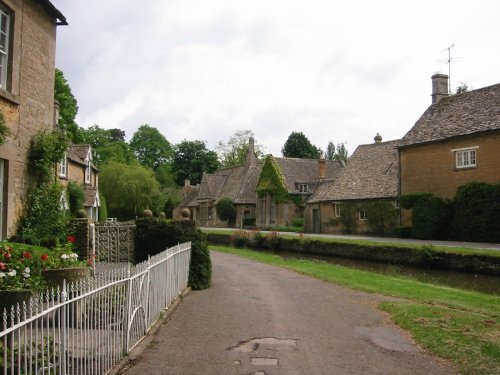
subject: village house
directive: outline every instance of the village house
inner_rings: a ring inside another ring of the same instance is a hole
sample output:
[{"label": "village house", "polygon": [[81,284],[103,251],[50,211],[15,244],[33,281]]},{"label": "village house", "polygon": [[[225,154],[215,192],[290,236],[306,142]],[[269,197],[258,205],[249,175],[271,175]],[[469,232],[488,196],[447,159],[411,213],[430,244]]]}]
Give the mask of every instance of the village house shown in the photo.
[{"label": "village house", "polygon": [[[87,217],[97,222],[99,218],[99,210],[100,204],[98,186],[98,169],[92,162],[92,150],[90,145],[86,144],[75,144],[69,146],[62,160],[58,165],[58,174],[61,184],[66,187],[70,181],[74,182],[82,187],[84,194],[84,200],[83,204]],[[64,207],[69,208],[66,202]]]},{"label": "village house", "polygon": [[[453,198],[459,186],[472,181],[500,184],[500,84],[494,85],[471,91],[453,95],[448,94],[448,75],[436,74],[432,77],[432,103],[415,124],[402,139],[399,149],[401,166],[400,191],[401,195],[417,192],[427,192],[443,198]],[[410,225],[410,214],[406,212],[404,225]]]},{"label": "village house", "polygon": [[373,230],[369,225],[368,218],[370,214],[384,215],[381,231],[395,225],[398,218],[398,173],[399,167],[397,146],[399,145],[399,140],[384,142],[378,133],[374,139],[375,143],[358,146],[336,179],[326,179],[322,181],[312,196],[308,199],[304,217],[305,221],[305,231],[317,233],[365,233]]},{"label": "village house", "polygon": [[0,240],[15,234],[17,221],[22,211],[24,200],[30,180],[27,170],[27,157],[32,137],[41,130],[51,130],[55,122],[56,113],[54,99],[55,54],[57,25],[67,25],[65,17],[47,0],[1,0],[0,5],[0,111],[10,132],[4,144],[0,146],[0,186],[2,190],[0,194]]}]

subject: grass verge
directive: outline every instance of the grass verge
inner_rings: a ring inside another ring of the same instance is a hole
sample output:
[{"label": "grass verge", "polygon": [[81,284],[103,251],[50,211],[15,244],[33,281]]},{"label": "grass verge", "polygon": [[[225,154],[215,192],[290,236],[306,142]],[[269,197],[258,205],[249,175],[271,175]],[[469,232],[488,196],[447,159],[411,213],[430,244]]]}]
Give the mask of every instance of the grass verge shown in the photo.
[{"label": "grass verge", "polygon": [[451,361],[462,374],[500,374],[500,296],[491,295],[425,283],[409,278],[382,275],[348,268],[323,262],[293,259],[284,259],[277,255],[250,250],[211,245],[209,249],[233,254],[257,261],[286,268],[324,280],[337,283],[354,289],[401,298],[402,301],[380,303],[381,309],[390,313],[394,322],[403,328],[409,330],[417,342],[437,355]]}]

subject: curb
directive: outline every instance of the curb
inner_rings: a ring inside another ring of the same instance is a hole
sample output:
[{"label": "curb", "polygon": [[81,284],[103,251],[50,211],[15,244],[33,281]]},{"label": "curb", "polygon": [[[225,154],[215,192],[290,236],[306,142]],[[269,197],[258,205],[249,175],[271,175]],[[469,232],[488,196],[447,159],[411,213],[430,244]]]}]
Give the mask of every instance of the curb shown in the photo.
[{"label": "curb", "polygon": [[164,310],[164,315],[159,317],[158,319],[152,327],[146,334],[142,340],[128,353],[124,357],[122,360],[109,371],[108,375],[118,375],[125,374],[129,368],[135,364],[139,359],[143,351],[150,345],[159,329],[174,312],[183,300],[185,298],[191,293],[191,288],[187,287],[180,295],[168,308]]}]

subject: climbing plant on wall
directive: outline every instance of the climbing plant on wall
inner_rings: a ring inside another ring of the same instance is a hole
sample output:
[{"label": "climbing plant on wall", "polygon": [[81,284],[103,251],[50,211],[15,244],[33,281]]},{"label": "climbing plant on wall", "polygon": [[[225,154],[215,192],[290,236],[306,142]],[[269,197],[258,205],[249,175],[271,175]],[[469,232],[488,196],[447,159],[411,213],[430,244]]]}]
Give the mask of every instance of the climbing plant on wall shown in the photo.
[{"label": "climbing plant on wall", "polygon": [[55,176],[55,166],[63,157],[66,150],[69,144],[67,137],[62,132],[58,131],[49,132],[45,131],[40,131],[35,135],[31,141],[29,156],[29,164],[31,172],[38,177],[38,183],[44,183],[52,180]]},{"label": "climbing plant on wall", "polygon": [[5,123],[5,119],[4,114],[0,112],[0,145],[4,144],[6,140],[6,137],[10,134],[10,130]]},{"label": "climbing plant on wall", "polygon": [[259,196],[262,196],[266,194],[271,194],[277,203],[285,202],[290,198],[286,187],[284,178],[282,174],[279,166],[272,155],[268,155],[265,160],[257,185],[256,190]]}]

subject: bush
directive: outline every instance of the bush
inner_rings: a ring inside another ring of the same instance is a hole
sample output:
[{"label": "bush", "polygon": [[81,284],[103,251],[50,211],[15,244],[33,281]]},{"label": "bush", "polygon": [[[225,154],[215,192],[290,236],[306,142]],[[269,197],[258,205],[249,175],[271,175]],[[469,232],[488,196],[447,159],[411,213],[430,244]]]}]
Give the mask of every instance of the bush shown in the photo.
[{"label": "bush", "polygon": [[237,211],[232,199],[228,197],[223,197],[218,201],[216,205],[217,213],[220,219],[224,221],[228,221],[228,223],[233,224],[236,220]]},{"label": "bush", "polygon": [[147,217],[136,220],[134,261],[138,263],[147,259],[149,255],[153,255],[161,252],[168,248],[176,245],[179,243],[192,242],[190,267],[189,276],[189,285],[196,290],[208,288],[211,282],[211,262],[205,234],[193,226],[191,227],[183,223],[192,223],[190,222],[181,222],[163,219],[159,219],[150,217]]},{"label": "bush", "polygon": [[72,181],[69,181],[67,187],[68,198],[69,204],[70,213],[75,217],[79,209],[84,209],[84,191],[82,185]]},{"label": "bush", "polygon": [[416,200],[412,209],[412,223],[413,221],[412,233],[413,237],[420,239],[447,239],[449,230],[448,230],[452,215],[452,208],[450,203],[441,198],[435,197],[430,194],[422,195],[420,199]]},{"label": "bush", "polygon": [[416,202],[421,199],[426,199],[432,197],[432,193],[424,193],[418,192],[416,193],[409,193],[401,196],[401,207],[405,209],[409,209],[413,208]]},{"label": "bush", "polygon": [[100,206],[98,212],[99,218],[98,216],[98,221],[101,222],[106,222],[107,218],[108,218],[106,201],[105,197],[99,192],[99,196]]},{"label": "bush", "polygon": [[292,226],[297,227],[303,227],[304,225],[304,218],[294,218],[296,219],[292,220]]},{"label": "bush", "polygon": [[476,182],[472,182],[459,187],[453,202],[454,214],[452,225],[451,237],[455,240],[491,242],[500,242],[500,183],[496,185]]},{"label": "bush", "polygon": [[391,232],[396,222],[397,209],[394,206],[392,202],[386,201],[373,201],[368,203],[368,224],[372,233],[382,236]]},{"label": "bush", "polygon": [[342,213],[339,219],[344,228],[344,231],[349,234],[355,232],[357,228],[358,223],[358,219],[357,214],[358,205],[354,203],[342,203]]},{"label": "bush", "polygon": [[235,248],[242,248],[246,247],[246,245],[249,239],[250,235],[250,233],[246,231],[242,230],[236,230],[231,236],[231,242]]},{"label": "bush", "polygon": [[396,237],[401,238],[411,238],[412,236],[412,227],[404,226],[396,226],[394,230]]},{"label": "bush", "polygon": [[254,217],[243,218],[243,226],[246,227],[254,227],[256,223],[256,218]]}]

